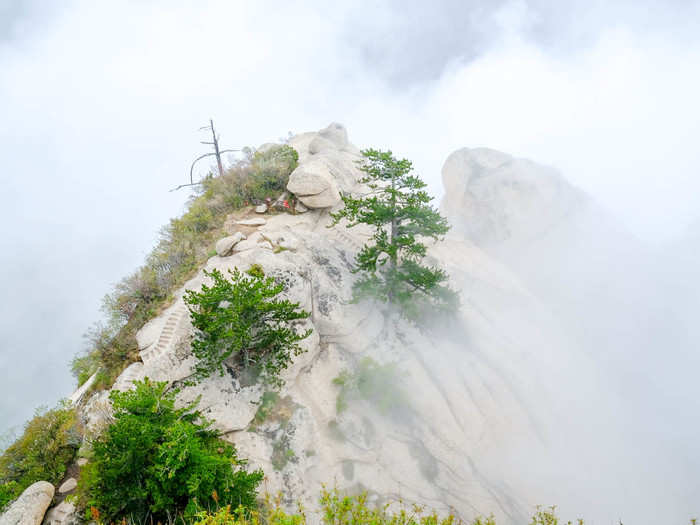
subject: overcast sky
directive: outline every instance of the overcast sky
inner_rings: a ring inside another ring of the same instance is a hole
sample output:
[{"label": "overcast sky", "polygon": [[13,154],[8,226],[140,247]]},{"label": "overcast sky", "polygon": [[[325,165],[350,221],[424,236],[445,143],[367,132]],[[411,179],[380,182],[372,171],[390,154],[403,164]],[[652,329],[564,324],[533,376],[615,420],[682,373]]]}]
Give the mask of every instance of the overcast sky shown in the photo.
[{"label": "overcast sky", "polygon": [[148,0],[109,2],[82,0],[0,0],[0,290],[0,431],[23,422],[38,404],[51,404],[74,389],[67,363],[82,346],[81,334],[99,317],[99,300],[121,278],[137,267],[154,243],[159,227],[181,211],[187,194],[166,191],[186,179],[190,161],[203,151],[198,128],[214,117],[225,147],[254,146],[296,132],[319,129],[334,120],[344,123],[356,145],[389,148],[411,159],[437,196],[441,191],[439,172],[448,153],[462,146],[487,146],[552,165],[610,209],[624,225],[641,238],[656,244],[679,238],[698,214],[700,137],[700,2],[523,1],[461,0],[434,2],[266,2]]}]

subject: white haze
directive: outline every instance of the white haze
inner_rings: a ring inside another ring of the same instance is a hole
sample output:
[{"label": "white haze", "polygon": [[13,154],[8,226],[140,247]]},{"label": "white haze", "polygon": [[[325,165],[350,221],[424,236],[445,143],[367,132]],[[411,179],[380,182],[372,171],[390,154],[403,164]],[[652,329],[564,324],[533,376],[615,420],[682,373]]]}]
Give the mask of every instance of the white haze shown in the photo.
[{"label": "white haze", "polygon": [[[357,145],[387,148],[412,159],[434,194],[441,195],[440,166],[449,153],[462,146],[487,146],[558,167],[568,179],[594,197],[637,238],[654,247],[653,268],[630,282],[660,284],[639,300],[662,303],[639,361],[635,348],[627,348],[609,368],[613,377],[625,359],[635,362],[630,411],[654,402],[641,390],[639,376],[655,372],[650,392],[670,394],[649,412],[649,427],[662,427],[648,443],[663,443],[688,458],[684,473],[675,462],[668,472],[652,470],[648,476],[698,478],[697,419],[697,383],[689,372],[697,362],[697,284],[697,251],[683,236],[689,224],[698,219],[700,108],[700,3],[694,2],[499,2],[374,3],[177,1],[65,2],[0,0],[0,225],[3,244],[0,253],[0,371],[0,431],[21,424],[38,404],[51,404],[74,388],[67,362],[82,347],[81,334],[99,315],[100,297],[141,262],[156,239],[159,227],[181,211],[186,195],[166,191],[186,179],[190,161],[203,151],[197,129],[213,117],[226,147],[254,146],[294,132],[317,129],[334,120],[344,122]],[[651,305],[624,302],[626,330],[644,323]],[[583,305],[601,326],[600,303]],[[644,491],[630,494],[625,506],[651,497]],[[661,355],[673,357],[673,366],[662,366]],[[633,264],[627,253],[617,263]],[[653,419],[668,410],[669,420]],[[687,427],[680,428],[682,415],[687,413]],[[615,276],[626,271],[615,263]]]}]

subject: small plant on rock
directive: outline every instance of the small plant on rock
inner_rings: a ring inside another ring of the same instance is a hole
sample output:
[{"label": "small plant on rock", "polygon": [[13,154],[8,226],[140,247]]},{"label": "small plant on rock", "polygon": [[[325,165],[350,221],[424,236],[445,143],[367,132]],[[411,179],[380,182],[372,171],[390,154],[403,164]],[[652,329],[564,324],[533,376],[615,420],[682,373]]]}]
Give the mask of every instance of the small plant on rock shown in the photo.
[{"label": "small plant on rock", "polygon": [[401,386],[401,375],[393,364],[382,365],[368,357],[361,360],[356,369],[352,372],[344,370],[332,381],[339,389],[336,401],[336,409],[339,414],[347,409],[352,400],[362,399],[371,403],[383,414],[395,413],[408,408],[408,403],[406,394]]}]

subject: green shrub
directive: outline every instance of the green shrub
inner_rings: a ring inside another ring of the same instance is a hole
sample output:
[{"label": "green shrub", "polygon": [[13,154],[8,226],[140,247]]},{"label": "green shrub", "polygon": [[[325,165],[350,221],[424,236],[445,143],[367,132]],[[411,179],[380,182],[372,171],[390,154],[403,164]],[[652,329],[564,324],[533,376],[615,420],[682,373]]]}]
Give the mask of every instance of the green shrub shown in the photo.
[{"label": "green shrub", "polygon": [[265,277],[259,273],[245,274],[237,269],[229,272],[230,280],[226,279],[221,271],[203,272],[214,281],[212,286],[203,285],[201,292],[187,290],[183,299],[188,306],[195,331],[195,338],[192,343],[192,350],[198,361],[195,374],[197,380],[206,377],[217,371],[223,375],[225,361],[231,358],[231,366],[245,382],[261,379],[266,383],[276,386],[281,385],[280,372],[288,366],[293,357],[303,352],[298,342],[311,335],[311,329],[298,333],[292,322],[308,318],[311,314],[299,308],[299,304],[276,298],[285,288],[271,277]]},{"label": "green shrub", "polygon": [[344,370],[331,382],[340,388],[336,400],[337,413],[341,413],[348,407],[351,400],[362,399],[374,404],[382,414],[394,413],[407,410],[408,406],[407,396],[401,385],[402,381],[401,375],[393,364],[381,365],[368,357],[361,360],[356,369],[352,372]]},{"label": "green shrub", "polygon": [[230,444],[220,440],[217,432],[211,429],[194,404],[179,409],[175,409],[175,392],[167,390],[166,384],[146,380],[135,383],[135,389],[124,392],[114,391],[110,394],[115,420],[93,445],[93,460],[85,467],[81,476],[80,498],[83,506],[96,509],[101,517],[107,521],[125,518],[140,520],[152,519],[165,521],[169,515],[190,516],[201,509],[216,508],[219,504],[241,506],[246,509],[255,509],[256,490],[263,477],[262,471],[246,472],[244,461],[237,458],[235,448]]},{"label": "green shrub", "polygon": [[62,403],[52,410],[38,409],[32,419],[26,424],[22,435],[0,455],[0,510],[31,484],[43,480],[56,484],[62,479],[68,466],[74,459],[82,440],[82,436],[75,412],[67,403]]}]

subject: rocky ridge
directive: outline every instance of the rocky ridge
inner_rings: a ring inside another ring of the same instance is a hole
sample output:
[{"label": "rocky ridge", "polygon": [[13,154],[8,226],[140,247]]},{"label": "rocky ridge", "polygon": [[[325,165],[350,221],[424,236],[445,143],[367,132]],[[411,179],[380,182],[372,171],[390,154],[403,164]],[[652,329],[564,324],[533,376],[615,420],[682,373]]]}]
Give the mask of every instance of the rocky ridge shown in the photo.
[{"label": "rocky ridge", "polygon": [[[381,306],[349,303],[353,280],[352,261],[370,234],[361,228],[330,227],[330,212],[341,205],[340,194],[364,192],[356,162],[362,158],[341,124],[332,124],[324,130],[293,136],[288,143],[299,152],[299,165],[291,175],[288,188],[309,210],[305,213],[269,215],[248,224],[228,220],[229,236],[217,243],[217,255],[209,259],[203,270],[247,269],[254,263],[286,284],[285,295],[313,314],[305,323],[314,333],[302,343],[306,349],[284,373],[278,408],[262,423],[253,423],[263,392],[260,386],[242,386],[234,375],[213,376],[196,386],[183,386],[179,400],[184,403],[199,398],[204,413],[252,466],[264,468],[269,492],[283,491],[289,504],[299,500],[312,509],[321,483],[334,483],[341,489],[368,490],[373,501],[391,502],[400,499],[454,512],[464,519],[492,513],[503,523],[523,521],[539,498],[520,470],[510,468],[524,452],[535,456],[547,443],[545,419],[557,406],[542,407],[542,400],[552,398],[543,379],[568,366],[578,367],[585,376],[586,360],[572,356],[551,315],[510,270],[470,240],[456,235],[431,246],[427,257],[447,270],[462,299],[459,321],[451,333],[423,333]],[[141,361],[128,366],[112,388],[128,389],[135,380],[147,377],[181,386],[191,373],[194,361],[189,349],[192,329],[182,296],[186,289],[198,289],[206,279],[202,270],[175,294],[174,303],[137,333]],[[388,413],[366,400],[354,400],[341,412],[336,402],[340,388],[332,380],[345,370],[354,371],[365,356],[396,369],[401,385],[403,410]],[[95,433],[111,420],[107,391],[84,399],[80,390],[74,396],[87,427]]]}]

